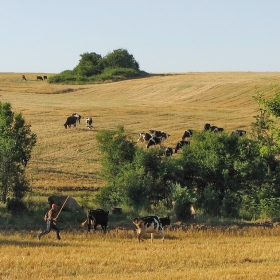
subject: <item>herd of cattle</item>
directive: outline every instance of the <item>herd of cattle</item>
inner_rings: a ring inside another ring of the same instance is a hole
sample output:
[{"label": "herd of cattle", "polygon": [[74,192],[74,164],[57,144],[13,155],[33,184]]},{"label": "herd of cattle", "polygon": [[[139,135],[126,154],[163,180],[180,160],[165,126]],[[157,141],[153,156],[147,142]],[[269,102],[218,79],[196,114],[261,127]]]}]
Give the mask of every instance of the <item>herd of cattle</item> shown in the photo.
[{"label": "herd of cattle", "polygon": [[[47,80],[47,76],[45,75],[43,76],[36,76],[36,80],[42,80],[40,81]],[[25,75],[22,75],[22,80],[28,81],[27,80],[27,79]]]},{"label": "herd of cattle", "polygon": [[[147,143],[145,148],[148,148],[152,146],[159,145],[161,148],[164,144],[164,143],[171,135],[163,131],[155,130],[149,130],[149,132],[143,132],[139,133],[139,137],[137,141],[137,143]],[[194,130],[191,129],[185,130],[180,141],[177,142],[175,148],[173,149],[174,148],[168,146],[166,147],[164,152],[166,157],[174,155],[173,154],[173,152],[176,153],[186,145],[189,145],[191,137],[193,136]],[[208,123],[207,122],[204,126],[204,131],[211,131],[215,133],[223,132],[224,128],[212,125]],[[231,135],[243,136],[246,135],[246,130],[237,129],[237,130],[232,131]]]},{"label": "herd of cattle", "polygon": [[[151,235],[151,242],[153,242],[153,235],[154,233],[162,235],[162,241],[164,241],[164,227],[170,224],[170,218],[168,217],[161,218],[157,216],[147,216],[145,217],[136,217],[133,221],[137,235],[138,242],[143,241],[143,237],[148,233],[152,234]],[[100,225],[104,233],[106,233],[109,219],[109,212],[102,209],[90,209],[87,213],[87,217],[85,221],[80,225],[84,226],[87,225],[87,234],[90,233],[91,228],[97,231],[97,226]],[[83,210],[83,207],[79,205],[73,197],[62,196],[58,195],[53,195],[48,198],[48,202],[50,206],[54,203],[60,208],[63,207],[63,211],[77,212],[78,211]]]},{"label": "herd of cattle", "polygon": [[[71,126],[75,127],[80,124],[82,117],[80,114],[74,113],[71,116],[67,117],[65,124],[64,122],[64,126],[67,130],[67,128],[71,128]],[[88,129],[92,129],[93,128],[92,123],[93,122],[91,117],[87,117],[86,120],[86,125]]]}]

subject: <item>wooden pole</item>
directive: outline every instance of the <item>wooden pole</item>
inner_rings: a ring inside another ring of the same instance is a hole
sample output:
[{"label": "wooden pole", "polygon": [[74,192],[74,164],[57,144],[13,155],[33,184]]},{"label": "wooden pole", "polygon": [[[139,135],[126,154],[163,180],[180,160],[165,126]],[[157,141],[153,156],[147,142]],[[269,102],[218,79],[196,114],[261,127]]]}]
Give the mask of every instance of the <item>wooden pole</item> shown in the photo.
[{"label": "wooden pole", "polygon": [[68,195],[67,197],[59,211],[56,217],[56,219],[57,219],[59,215],[67,201],[69,197]]}]

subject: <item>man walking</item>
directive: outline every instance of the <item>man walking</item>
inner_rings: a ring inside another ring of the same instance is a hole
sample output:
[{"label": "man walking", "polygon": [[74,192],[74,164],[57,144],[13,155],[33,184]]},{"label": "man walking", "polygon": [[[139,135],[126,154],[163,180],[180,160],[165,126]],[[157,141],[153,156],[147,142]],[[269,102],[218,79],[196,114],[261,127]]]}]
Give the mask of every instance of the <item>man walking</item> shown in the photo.
[{"label": "man walking", "polygon": [[39,240],[43,235],[47,234],[52,230],[54,230],[56,232],[57,238],[59,241],[61,238],[58,232],[60,232],[56,224],[56,220],[55,215],[57,206],[56,204],[52,204],[52,208],[48,211],[46,219],[47,225],[47,226],[46,230],[43,231],[37,236]]}]

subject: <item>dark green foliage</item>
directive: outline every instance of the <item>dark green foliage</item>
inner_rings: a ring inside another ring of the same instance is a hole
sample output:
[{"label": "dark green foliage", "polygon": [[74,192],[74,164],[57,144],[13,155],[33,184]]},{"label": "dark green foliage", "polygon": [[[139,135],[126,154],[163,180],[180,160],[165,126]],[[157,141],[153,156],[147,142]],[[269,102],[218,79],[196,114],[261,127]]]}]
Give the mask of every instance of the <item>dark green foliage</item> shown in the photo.
[{"label": "dark green foliage", "polygon": [[94,52],[81,54],[81,58],[78,65],[72,70],[68,70],[64,71],[57,75],[50,77],[49,80],[50,83],[69,83],[76,84],[91,83],[109,81],[117,81],[125,79],[147,76],[147,73],[140,71],[139,67],[139,63],[134,59],[133,55],[129,54],[127,50],[123,49],[117,49],[103,57],[103,59],[101,55]]},{"label": "dark green foliage", "polygon": [[[30,129],[30,125],[25,124],[25,122],[21,114],[14,114],[11,109],[11,105],[8,103],[0,103],[0,176],[0,200],[4,203],[10,198],[11,203],[17,203],[14,205],[19,205],[29,188],[25,176],[24,168],[21,162],[28,162],[31,156],[31,152],[36,142],[36,134],[32,133]],[[9,208],[15,204],[10,204]]]}]

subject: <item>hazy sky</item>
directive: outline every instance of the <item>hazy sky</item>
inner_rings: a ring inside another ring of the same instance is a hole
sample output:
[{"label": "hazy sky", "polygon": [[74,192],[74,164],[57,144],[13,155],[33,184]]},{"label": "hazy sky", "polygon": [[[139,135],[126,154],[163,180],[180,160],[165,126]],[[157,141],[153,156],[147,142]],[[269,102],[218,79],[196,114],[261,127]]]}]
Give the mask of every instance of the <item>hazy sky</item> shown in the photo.
[{"label": "hazy sky", "polygon": [[140,63],[140,69],[150,73],[186,72],[229,71],[280,71],[280,0],[0,0],[0,72],[17,72],[58,73],[64,70],[72,69],[79,63],[80,55],[86,52],[94,52],[103,56],[116,49],[122,48],[127,50]]}]

